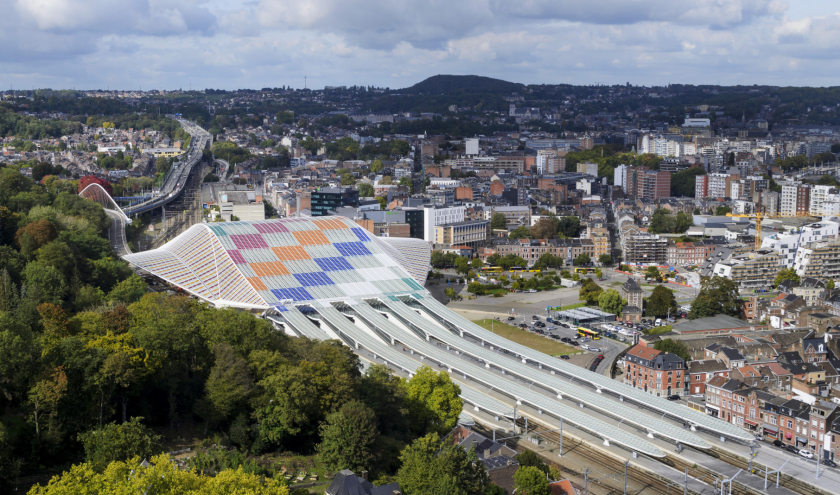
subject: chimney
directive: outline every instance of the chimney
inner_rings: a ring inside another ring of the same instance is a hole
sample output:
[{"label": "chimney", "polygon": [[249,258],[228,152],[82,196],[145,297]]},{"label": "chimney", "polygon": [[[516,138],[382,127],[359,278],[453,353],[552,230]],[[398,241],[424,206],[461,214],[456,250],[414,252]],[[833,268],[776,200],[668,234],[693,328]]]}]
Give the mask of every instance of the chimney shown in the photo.
[{"label": "chimney", "polygon": [[484,452],[484,459],[487,459],[491,457],[491,451],[488,447]]},{"label": "chimney", "polygon": [[367,481],[368,479],[368,472],[367,470],[363,470],[361,473],[361,477],[362,479]]}]

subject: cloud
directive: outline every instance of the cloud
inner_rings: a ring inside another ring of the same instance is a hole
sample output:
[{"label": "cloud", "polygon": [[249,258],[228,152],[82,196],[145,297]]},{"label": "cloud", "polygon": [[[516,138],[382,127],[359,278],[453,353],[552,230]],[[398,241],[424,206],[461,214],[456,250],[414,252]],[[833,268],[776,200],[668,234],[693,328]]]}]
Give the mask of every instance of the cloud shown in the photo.
[{"label": "cloud", "polygon": [[775,0],[696,0],[687,4],[668,0],[518,0],[475,0],[410,2],[406,0],[152,0],[11,0],[0,22],[0,80],[26,81],[24,85],[64,87],[187,87],[237,88],[290,85],[302,87],[305,74],[311,87],[351,84],[405,87],[434,74],[480,74],[525,83],[589,83],[593,81],[648,84],[672,82],[709,83],[831,84],[840,66],[840,15],[826,11],[819,16],[794,16],[786,3]]}]

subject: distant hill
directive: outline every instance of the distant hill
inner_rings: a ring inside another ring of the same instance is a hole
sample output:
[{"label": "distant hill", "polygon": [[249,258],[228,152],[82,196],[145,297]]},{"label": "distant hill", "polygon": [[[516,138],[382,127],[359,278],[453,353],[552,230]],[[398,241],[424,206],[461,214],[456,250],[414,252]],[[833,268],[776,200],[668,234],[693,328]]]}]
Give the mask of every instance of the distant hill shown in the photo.
[{"label": "distant hill", "polygon": [[467,75],[436,75],[429,78],[408,88],[399,91],[406,93],[444,94],[477,92],[492,93],[508,93],[518,91],[522,91],[525,87],[524,85],[483,76]]}]

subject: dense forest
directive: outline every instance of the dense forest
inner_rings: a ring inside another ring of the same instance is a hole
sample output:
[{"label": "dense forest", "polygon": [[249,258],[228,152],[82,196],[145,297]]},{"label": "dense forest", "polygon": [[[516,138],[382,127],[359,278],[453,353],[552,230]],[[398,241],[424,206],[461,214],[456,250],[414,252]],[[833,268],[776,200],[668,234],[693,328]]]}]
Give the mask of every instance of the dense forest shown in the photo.
[{"label": "dense forest", "polygon": [[[117,473],[140,469],[136,462],[164,452],[169,439],[215,436],[222,449],[192,459],[193,466],[224,465],[269,477],[273,491],[248,490],[240,493],[288,493],[283,478],[252,464],[253,456],[282,452],[316,456],[330,469],[365,469],[383,481],[398,479],[410,483],[465,485],[458,493],[497,493],[482,468],[472,476],[468,452],[442,445],[439,438],[454,426],[462,408],[459,389],[446,374],[423,367],[410,380],[394,376],[385,365],[363,367],[358,355],[339,342],[292,338],[251,313],[216,309],[185,295],[155,292],[113,253],[105,231],[110,223],[101,206],[76,195],[79,183],[47,176],[38,184],[12,167],[0,168],[0,447],[0,492],[8,492],[17,480],[65,471],[65,475],[33,493],[71,493],[93,479],[116,484]],[[431,453],[448,452],[435,478],[420,473],[417,461]],[[217,483],[188,473],[173,473],[185,487]],[[240,471],[216,476],[249,486],[253,479]],[[165,457],[156,457],[149,472],[169,464]]]}]

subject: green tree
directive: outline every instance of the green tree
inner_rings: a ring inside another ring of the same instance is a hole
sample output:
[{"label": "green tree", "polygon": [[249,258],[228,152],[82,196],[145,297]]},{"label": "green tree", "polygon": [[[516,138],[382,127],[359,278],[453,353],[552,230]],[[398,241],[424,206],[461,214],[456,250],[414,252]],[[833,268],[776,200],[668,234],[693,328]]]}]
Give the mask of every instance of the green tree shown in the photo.
[{"label": "green tree", "polygon": [[655,349],[663,352],[671,353],[677,355],[686,361],[690,361],[691,357],[690,353],[685,343],[668,338],[658,341],[654,346]]},{"label": "green tree", "polygon": [[374,448],[378,435],[375,412],[357,399],[344,404],[337,412],[328,415],[325,423],[320,426],[321,442],[317,448],[319,456],[326,466],[333,471],[348,469],[358,472],[366,469],[370,469],[376,456]]},{"label": "green tree", "polygon": [[[375,412],[376,416],[378,429],[381,434],[399,438],[406,438],[409,434],[409,418],[406,403],[406,392],[400,377],[396,375],[385,365],[370,365],[361,379],[361,383],[358,389],[358,398]],[[384,461],[381,455],[379,461]]]},{"label": "green tree", "polygon": [[290,124],[294,123],[294,112],[288,111],[279,111],[276,116],[277,122],[279,124]]},{"label": "green tree", "polygon": [[598,304],[602,311],[620,316],[622,309],[627,305],[627,301],[620,294],[616,289],[609,289],[598,297]]},{"label": "green tree", "polygon": [[120,282],[109,292],[108,297],[110,301],[128,304],[139,301],[148,291],[148,286],[144,280],[136,274],[132,274],[130,277]]},{"label": "green tree", "polygon": [[532,466],[520,466],[517,470],[514,477],[515,485],[518,493],[525,495],[550,495],[551,491],[548,484],[546,473],[544,473],[537,468]]},{"label": "green tree", "polygon": [[689,313],[689,319],[695,319],[701,317],[713,316],[717,314],[723,314],[738,317],[744,302],[740,297],[737,283],[729,279],[716,275],[703,281],[702,285],[697,297],[692,303],[691,310]]},{"label": "green tree", "polygon": [[787,280],[791,280],[798,284],[800,283],[800,277],[793,268],[787,268],[781,270],[777,275],[774,281],[774,287],[778,287],[783,281]]},{"label": "green tree", "polygon": [[658,268],[659,267],[653,266],[649,266],[645,272],[645,277],[648,279],[661,281],[662,279],[661,273]]},{"label": "green tree", "polygon": [[529,228],[523,225],[518,227],[509,233],[508,237],[510,240],[527,239],[532,238]]},{"label": "green tree", "polygon": [[491,484],[484,465],[478,459],[474,449],[466,450],[453,442],[442,441],[437,434],[432,433],[416,440],[402,451],[400,455],[401,466],[396,477],[402,491],[408,495],[434,494],[447,495],[486,495]]},{"label": "green tree", "polygon": [[491,229],[498,229],[505,230],[507,227],[507,219],[503,213],[494,213],[491,218]]},{"label": "green tree", "polygon": [[673,291],[663,286],[656,286],[650,296],[646,298],[644,311],[646,316],[661,318],[667,316],[668,314],[675,315],[677,310],[677,302]]},{"label": "green tree", "polygon": [[237,353],[229,343],[219,343],[214,346],[214,354],[215,362],[205,384],[206,402],[200,401],[199,404],[211,406],[204,410],[205,420],[205,435],[207,431],[207,426],[211,420],[225,421],[240,409],[244,407],[254,388],[254,383],[250,368],[246,360]]},{"label": "green tree", "polygon": [[575,216],[565,216],[560,218],[558,225],[558,229],[560,234],[564,237],[569,238],[574,238],[578,237],[581,227],[579,218]]},{"label": "green tree", "polygon": [[603,275],[603,273],[601,269],[600,268],[596,268],[594,271],[594,272],[596,276],[599,280],[602,279]]},{"label": "green tree", "polygon": [[835,288],[835,283],[833,279],[828,279],[827,283],[826,284],[826,288],[830,290]]},{"label": "green tree", "polygon": [[376,194],[372,185],[367,183],[360,183],[358,185],[359,197],[372,197]]},{"label": "green tree", "polygon": [[392,176],[388,175],[386,175],[379,180],[379,184],[382,185],[391,185],[393,184],[393,180]]},{"label": "green tree", "polygon": [[355,184],[356,183],[356,179],[355,178],[350,172],[343,174],[341,177],[341,185],[346,186],[350,186]]},{"label": "green tree", "polygon": [[577,266],[583,266],[587,265],[591,263],[591,259],[589,255],[585,253],[583,253],[579,255],[574,259],[574,265]]},{"label": "green tree", "polygon": [[483,295],[485,292],[483,285],[478,282],[471,282],[467,287],[467,292],[478,295]]},{"label": "green tree", "polygon": [[463,403],[460,397],[460,387],[452,381],[445,371],[439,373],[427,366],[422,366],[416,370],[415,375],[405,382],[406,398],[412,429],[420,435],[430,431],[442,434],[448,433],[454,427],[461,412]]},{"label": "green tree", "polygon": [[470,263],[470,267],[475,270],[480,270],[483,266],[483,262],[478,258],[473,258]]},{"label": "green tree", "polygon": [[603,292],[602,288],[589,278],[584,278],[581,286],[579,290],[579,299],[587,302],[587,304],[593,305],[598,303],[600,297]]},{"label": "green tree", "polygon": [[549,474],[549,466],[544,462],[540,456],[533,451],[524,448],[523,451],[514,457],[519,464],[520,467],[535,467],[545,474]]},{"label": "green tree", "polygon": [[127,461],[134,457],[149,458],[159,453],[161,449],[161,437],[142,424],[142,417],[134,417],[122,424],[110,423],[99,429],[79,434],[79,440],[84,448],[86,461],[90,464],[95,471],[102,472],[113,461]]},{"label": "green tree", "polygon": [[716,207],[714,215],[718,216],[724,216],[732,211],[730,207],[728,206],[722,205],[724,206],[720,206]]},{"label": "green tree", "polygon": [[383,169],[383,163],[378,159],[372,161],[370,167],[369,166],[370,172],[375,174],[381,172]]},{"label": "green tree", "polygon": [[601,265],[608,266],[606,265],[611,265],[613,261],[612,256],[608,254],[603,254],[599,256],[598,261]]},{"label": "green tree", "polygon": [[445,294],[448,298],[453,299],[456,297],[456,293],[454,289],[450,288],[446,288],[445,290]]},{"label": "green tree", "polygon": [[464,257],[458,257],[455,261],[456,272],[462,274],[466,274],[470,270],[470,266],[468,258]]},{"label": "green tree", "polygon": [[706,171],[701,167],[693,167],[682,171],[671,174],[671,196],[676,197],[695,197],[696,185],[696,177],[702,175],[706,175]]},{"label": "green tree", "polygon": [[214,476],[203,476],[195,470],[181,470],[165,454],[152,458],[149,466],[140,465],[142,458],[134,458],[126,462],[113,462],[100,474],[88,463],[74,465],[60,476],[53,477],[46,486],[34,486],[29,493],[33,495],[63,495],[96,493],[101,494],[138,494],[173,495],[199,493],[213,495],[220,495],[234,492],[238,495],[289,495],[289,491],[283,481],[247,473],[241,468],[223,470]]},{"label": "green tree", "polygon": [[539,220],[530,228],[530,232],[534,239],[549,239],[554,237],[558,230],[558,222],[556,217],[544,217]]}]

